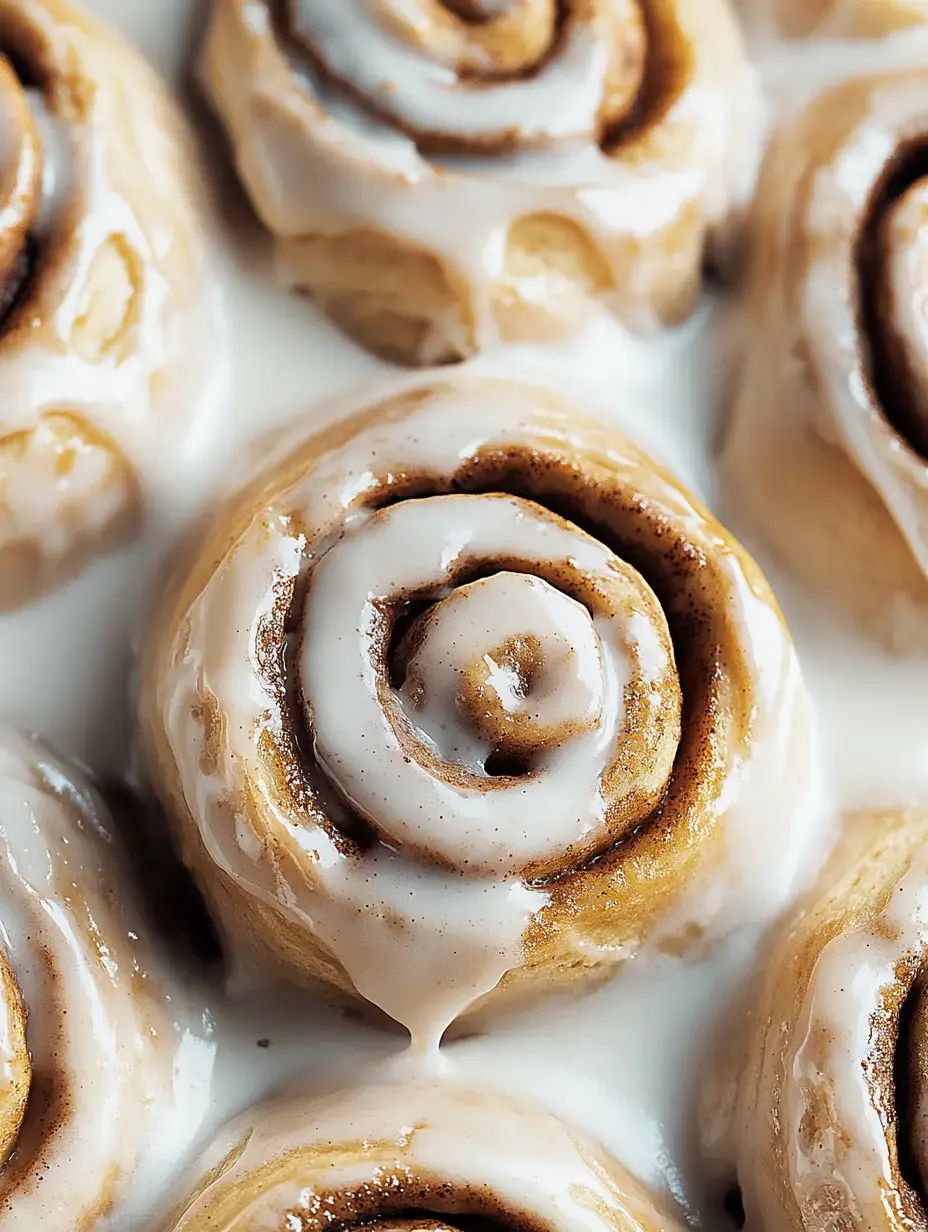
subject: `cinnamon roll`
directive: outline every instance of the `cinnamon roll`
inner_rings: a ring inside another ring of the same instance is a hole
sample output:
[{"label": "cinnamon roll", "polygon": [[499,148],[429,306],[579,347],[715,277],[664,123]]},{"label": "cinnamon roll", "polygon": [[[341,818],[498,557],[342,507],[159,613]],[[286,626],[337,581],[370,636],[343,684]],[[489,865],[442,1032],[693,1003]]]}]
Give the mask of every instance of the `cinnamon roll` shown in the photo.
[{"label": "cinnamon roll", "polygon": [[680,321],[697,299],[707,242],[726,233],[749,174],[754,127],[754,83],[727,0],[432,0],[329,3],[325,0],[217,0],[200,67],[206,89],[231,139],[237,166],[259,216],[275,236],[284,279],[313,293],[340,326],[374,352],[411,365],[457,361],[493,342],[557,338],[572,332],[596,305],[604,304],[635,331]]},{"label": "cinnamon roll", "polygon": [[764,970],[757,1003],[751,1020],[748,1061],[738,1094],[731,1141],[749,1227],[791,1232],[831,1229],[901,1232],[928,1227],[928,1120],[928,983],[928,813],[912,812],[853,816],[816,889],[785,924]]},{"label": "cinnamon roll", "polygon": [[474,1003],[498,1006],[607,976],[644,945],[682,953],[737,921],[761,918],[786,891],[808,820],[810,730],[806,696],[783,619],[753,561],[673,478],[619,433],[578,416],[550,393],[500,382],[459,382],[405,390],[314,439],[287,439],[258,478],[218,511],[175,583],[152,632],[143,666],[143,719],[153,777],[179,830],[183,854],[215,908],[231,947],[250,942],[298,979],[319,979],[385,1010],[425,1046]]},{"label": "cinnamon roll", "polygon": [[928,186],[924,162],[928,146],[928,74],[918,71],[855,80],[828,91],[776,136],[760,180],[752,228],[756,252],[752,277],[751,336],[723,464],[733,490],[782,555],[842,603],[897,641],[924,640],[928,563],[928,394],[925,333],[928,278]]},{"label": "cinnamon roll", "polygon": [[212,372],[216,343],[214,312],[204,291],[204,261],[194,208],[186,140],[166,93],[140,56],[110,31],[60,0],[0,0],[0,104],[5,135],[0,190],[0,610],[20,605],[77,571],[87,559],[133,534],[144,493],[137,468],[184,440]]},{"label": "cinnamon roll", "polygon": [[198,1232],[247,1226],[300,1228],[304,1232],[368,1227],[393,1232],[452,1232],[459,1227],[519,1232],[542,1227],[567,1232],[672,1232],[682,1226],[601,1148],[544,1111],[520,1105],[501,1096],[436,1085],[372,1086],[311,1102],[291,1099],[250,1111],[226,1128],[200,1163],[197,1188],[168,1222],[165,1232]]},{"label": "cinnamon roll", "polygon": [[[97,1228],[111,1214],[144,1209],[153,1185],[162,1181],[164,1142],[180,1153],[197,1128],[187,1056],[197,1051],[194,1039],[178,1021],[182,1007],[159,977],[156,947],[128,898],[127,880],[106,809],[91,786],[36,741],[0,728],[0,1212],[0,1224],[11,1232]],[[208,1079],[209,1054],[205,1044],[197,1062]]]}]

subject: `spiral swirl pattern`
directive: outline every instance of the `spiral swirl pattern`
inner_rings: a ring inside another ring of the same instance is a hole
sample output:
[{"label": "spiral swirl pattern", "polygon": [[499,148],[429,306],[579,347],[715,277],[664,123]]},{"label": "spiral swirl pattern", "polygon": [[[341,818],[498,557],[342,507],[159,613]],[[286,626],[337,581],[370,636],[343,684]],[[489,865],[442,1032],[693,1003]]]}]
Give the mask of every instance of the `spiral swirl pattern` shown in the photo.
[{"label": "spiral swirl pattern", "polygon": [[[330,778],[389,846],[432,858],[452,869],[535,876],[556,871],[595,854],[649,816],[666,790],[679,738],[680,695],[669,632],[658,602],[642,578],[600,543],[532,502],[493,494],[439,496],[396,504],[376,513],[359,533],[333,546],[312,572],[305,609],[300,674],[317,756]],[[442,596],[458,576],[502,564],[506,570],[453,589],[431,605],[409,637],[416,641],[400,691],[391,689],[387,667],[392,621],[383,615],[412,596]],[[492,775],[493,760],[513,763],[517,773]]]},{"label": "spiral swirl pattern", "polygon": [[525,1232],[540,1227],[567,1232],[674,1232],[681,1225],[601,1148],[549,1114],[497,1096],[449,1086],[409,1085],[366,1087],[314,1102],[292,1100],[259,1107],[230,1124],[220,1135],[196,1169],[194,1192],[173,1217],[164,1232],[218,1232],[246,1226],[300,1227],[303,1232],[373,1228],[383,1232],[453,1232],[461,1226],[481,1232]]},{"label": "spiral swirl pattern", "polygon": [[[223,921],[230,945],[270,952],[292,976],[317,979],[364,998],[406,1025],[423,1047],[481,997],[497,1004],[534,996],[577,979],[601,979],[644,944],[681,950],[737,920],[762,916],[788,887],[810,783],[806,699],[782,620],[751,560],[675,483],[619,433],[604,430],[542,392],[508,384],[460,382],[401,393],[319,439],[286,441],[262,476],[218,513],[190,570],[179,577],[155,630],[144,667],[143,714],[153,774],[180,829],[184,855]],[[749,882],[759,859],[769,897]]]},{"label": "spiral swirl pattern", "polygon": [[110,31],[75,13],[65,1],[4,0],[0,5],[0,406],[0,610],[20,605],[74,573],[90,558],[135,532],[149,477],[164,454],[164,433],[185,436],[215,366],[216,322],[198,286],[203,259],[179,123],[161,87],[139,57]]},{"label": "spiral swirl pattern", "polygon": [[876,1232],[897,1232],[928,1228],[928,1143],[925,1132],[928,1037],[925,984],[928,949],[928,815],[913,813],[854,816],[814,890],[785,924],[764,967],[756,1008],[752,1017],[747,1066],[741,1080],[730,1142],[749,1224],[800,1232],[829,1227],[866,1228]]},{"label": "spiral swirl pattern", "polygon": [[753,84],[727,0],[511,0],[506,3],[360,0],[333,5],[320,0],[292,0],[281,7],[244,0],[218,0],[201,67],[207,90],[233,141],[238,168],[260,214],[277,238],[286,278],[314,292],[341,325],[373,350],[411,364],[458,360],[499,339],[526,340],[566,335],[603,303],[636,331],[682,319],[699,293],[703,257],[729,224],[749,174]]},{"label": "spiral swirl pattern", "polygon": [[[646,23],[636,0],[582,0],[560,7],[550,1],[501,5],[496,12],[462,16],[441,2],[406,5],[384,0],[373,6],[362,0],[351,0],[335,9],[309,0],[292,0],[290,22],[293,33],[314,54],[326,74],[359,94],[371,109],[404,132],[413,134],[420,149],[495,149],[576,140],[605,145],[613,128],[629,115],[640,93],[646,58]],[[469,87],[466,111],[458,93],[464,80]]]},{"label": "spiral swirl pattern", "polygon": [[[754,288],[752,344],[737,401],[726,459],[734,486],[791,560],[890,639],[905,644],[919,638],[928,592],[928,396],[925,384],[926,227],[925,132],[928,127],[928,88],[922,73],[905,72],[857,80],[827,92],[795,123],[777,135],[762,175],[754,220],[760,242],[751,281]],[[786,191],[787,182],[802,186],[796,196]],[[829,493],[823,517],[822,487]],[[776,499],[776,522],[768,516]]]},{"label": "spiral swirl pattern", "polygon": [[[159,1135],[167,1134],[174,1165],[197,1126],[195,1104],[183,1098],[192,1075],[182,1057],[188,1035],[177,1019],[182,1006],[157,984],[159,960],[140,918],[125,897],[125,872],[105,809],[93,790],[39,744],[5,728],[0,733],[0,1206],[4,1228],[19,1232],[42,1227],[91,1229],[116,1210],[144,1210],[148,1188],[163,1181]],[[203,1083],[208,1083],[208,1052],[197,1058]]]}]

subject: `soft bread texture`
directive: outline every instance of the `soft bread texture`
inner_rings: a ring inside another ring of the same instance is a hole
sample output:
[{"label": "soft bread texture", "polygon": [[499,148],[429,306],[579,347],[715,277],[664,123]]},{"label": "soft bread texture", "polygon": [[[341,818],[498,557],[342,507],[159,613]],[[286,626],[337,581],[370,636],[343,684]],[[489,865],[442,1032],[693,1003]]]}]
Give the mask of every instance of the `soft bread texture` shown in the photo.
[{"label": "soft bread texture", "polygon": [[220,332],[205,284],[190,141],[165,91],[140,55],[111,31],[62,0],[4,0],[0,5],[0,103],[11,148],[0,194],[0,610],[18,607],[78,572],[88,560],[134,535],[142,517],[145,492],[140,472],[187,435],[216,363]]},{"label": "soft bread texture", "polygon": [[[691,953],[739,922],[764,916],[787,891],[810,795],[812,740],[806,696],[783,620],[754,562],[672,477],[619,431],[601,426],[549,392],[500,382],[459,381],[413,388],[374,404],[319,437],[282,440],[257,478],[217,510],[180,563],[148,642],[143,671],[142,713],[150,771],[177,828],[183,855],[212,903],[231,947],[270,955],[293,978],[319,981],[378,1005],[424,1042],[469,1008],[500,1008],[600,981],[644,947]],[[529,742],[527,761],[514,765],[499,726]],[[488,688],[488,661],[498,706],[488,720],[475,684]],[[553,737],[541,719],[553,703],[568,729]]]},{"label": "soft bread texture", "polygon": [[[91,1232],[135,1197],[140,1172],[153,1155],[153,1142],[178,1109],[182,1034],[171,999],[177,986],[163,982],[162,958],[145,915],[134,901],[127,863],[103,801],[81,773],[60,760],[39,742],[5,727],[0,730],[0,1206],[3,1228],[12,1232],[65,1228]],[[196,1127],[187,1123],[177,1138],[188,1139]]]},{"label": "soft bread texture", "polygon": [[388,1232],[453,1232],[460,1224],[486,1232],[676,1232],[682,1225],[601,1147],[548,1114],[497,1095],[439,1085],[405,1084],[359,1088],[317,1100],[290,1100],[257,1107],[227,1126],[196,1168],[193,1192],[182,1202],[162,1232],[230,1232],[235,1228],[298,1225],[306,1232],[368,1227]]},{"label": "soft bread texture", "polygon": [[721,466],[729,489],[781,557],[836,606],[865,624],[875,635],[900,646],[924,644],[928,603],[928,437],[920,330],[925,301],[925,183],[918,162],[928,128],[928,80],[923,73],[905,72],[855,80],[826,92],[775,136],[762,173],[750,225],[754,249],[748,304],[750,340]]},{"label": "soft bread texture", "polygon": [[603,304],[635,331],[677,323],[690,313],[700,292],[704,259],[727,250],[751,173],[757,119],[755,86],[727,0],[548,0],[510,5],[479,22],[446,4],[428,4],[414,18],[395,0],[330,7],[325,0],[291,0],[276,7],[261,0],[217,0],[201,59],[200,78],[229,136],[239,173],[261,219],[276,237],[282,275],[294,285],[311,291],[341,327],[372,351],[407,364],[453,363],[495,343],[554,339],[571,334]]},{"label": "soft bread texture", "polygon": [[928,812],[852,815],[818,882],[780,929],[761,968],[759,990],[749,1023],[748,1061],[740,1081],[730,1143],[749,1226],[786,1232],[819,1232],[827,1228],[881,1232],[907,1232],[928,1227],[923,1180],[925,1173],[925,1028],[924,987],[926,936],[924,905],[928,888]]}]

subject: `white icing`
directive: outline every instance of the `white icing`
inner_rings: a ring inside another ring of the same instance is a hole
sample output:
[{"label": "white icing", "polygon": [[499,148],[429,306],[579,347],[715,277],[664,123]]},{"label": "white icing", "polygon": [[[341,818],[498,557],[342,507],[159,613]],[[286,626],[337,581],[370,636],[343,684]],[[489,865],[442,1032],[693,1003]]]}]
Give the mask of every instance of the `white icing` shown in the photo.
[{"label": "white icing", "polygon": [[[472,146],[515,138],[525,143],[583,138],[595,140],[606,82],[612,41],[620,42],[616,29],[622,21],[621,9],[630,9],[629,0],[618,0],[614,18],[592,8],[588,21],[570,21],[557,49],[540,70],[525,77],[503,82],[462,80],[455,67],[436,62],[427,47],[411,45],[386,28],[387,14],[373,15],[369,0],[345,0],[335,7],[308,0],[292,0],[292,31],[313,46],[334,77],[349,83],[378,110],[416,133],[431,132],[467,140]],[[386,10],[404,7],[384,0],[377,6]],[[638,24],[628,14],[624,19],[637,33]]]},{"label": "white icing", "polygon": [[[57,1075],[62,1107],[52,1105],[33,1165],[22,1178],[0,1176],[3,1226],[13,1232],[58,1225],[113,1201],[121,1219],[146,1208],[193,1138],[205,1112],[213,1049],[206,1036],[192,1034],[182,1001],[161,980],[160,964],[136,912],[113,883],[126,873],[108,849],[114,841],[100,800],[40,745],[5,728],[0,731],[0,943],[20,987],[27,1012],[27,1042],[34,1073],[32,1099],[40,1099],[39,1084]],[[93,1227],[112,1227],[105,1219]]]},{"label": "white icing", "polygon": [[25,93],[28,106],[39,135],[42,152],[42,187],[41,206],[32,228],[33,233],[44,239],[51,235],[62,216],[72,192],[70,153],[66,128],[56,117],[48,105],[42,93],[35,89],[27,89]]},{"label": "white icing", "polygon": [[[476,774],[484,772],[486,759],[494,752],[496,725],[482,727],[461,696],[463,673],[480,673],[483,705],[497,709],[505,722],[519,730],[529,756],[543,751],[563,727],[586,731],[600,719],[604,702],[603,649],[589,612],[579,603],[540,578],[522,573],[502,572],[459,587],[444,597],[432,610],[408,666],[408,676],[397,693],[408,721],[436,753]],[[518,665],[506,651],[506,642],[532,638],[541,661],[528,687]]]},{"label": "white icing", "polygon": [[[253,860],[252,822],[228,801],[224,784],[238,780],[263,729],[276,732],[281,721],[277,702],[260,672],[262,621],[276,601],[274,589],[299,574],[308,545],[291,524],[323,528],[363,518],[364,497],[385,473],[449,474],[481,448],[524,442],[531,415],[554,440],[564,429],[556,418],[547,421],[531,388],[489,385],[476,397],[467,384],[442,387],[401,426],[370,424],[350,442],[323,455],[276,506],[261,511],[189,609],[187,650],[160,679],[160,706],[189,807],[212,859],[250,892],[312,930],[331,946],[360,992],[411,1029],[419,1047],[433,1046],[447,1025],[518,962],[525,928],[546,900],[546,891],[525,886],[512,875],[493,882],[443,872],[381,845],[358,861],[343,858],[326,832],[306,819],[281,815],[269,796],[275,823],[312,863],[312,878],[293,884],[276,862]],[[752,588],[734,557],[722,556],[733,617],[747,642],[759,700],[749,748],[729,750],[728,791],[718,807],[725,814],[725,858],[693,880],[656,934],[677,935],[697,922],[702,932],[725,933],[735,919],[752,920],[779,909],[816,830],[808,825],[810,725],[801,677],[776,612]],[[357,672],[357,592],[337,621],[314,618],[310,585],[311,628],[303,646],[312,655],[318,632],[322,664],[309,682],[309,704],[331,725],[343,704],[351,716],[353,677]],[[220,699],[226,716],[227,750],[218,776],[203,774],[198,699],[204,686]],[[359,710],[346,724],[339,753],[362,759],[347,733],[377,739],[379,785],[388,770],[382,717],[361,688]],[[683,492],[668,486],[663,494],[674,515],[699,534],[704,523]],[[581,537],[553,553],[589,559],[598,573],[608,555]],[[325,681],[339,696],[319,702],[320,679],[342,651],[330,641],[341,630],[348,662]],[[644,639],[639,669],[644,681],[662,662],[652,636]],[[304,434],[301,426],[282,440],[274,454],[282,458]],[[388,845],[392,826],[418,824],[399,812],[384,824]],[[594,792],[598,770],[596,758],[581,773]],[[428,843],[459,837],[452,826],[445,835],[428,830]],[[391,967],[386,971],[381,956],[390,928]],[[353,539],[348,534],[345,574],[351,580]],[[624,641],[641,634],[640,623],[621,630]],[[491,525],[487,542],[507,546]],[[600,645],[607,646],[616,633],[600,630]],[[458,497],[444,497],[440,506],[457,509]],[[393,561],[387,560],[388,585],[395,583]],[[777,824],[759,824],[767,809]],[[326,730],[322,753],[333,757]],[[472,533],[457,517],[459,536]],[[510,842],[520,835],[515,825],[507,832]],[[392,511],[414,510],[418,501]],[[448,850],[460,861],[461,847]]]},{"label": "white icing", "polygon": [[[329,551],[313,571],[305,615],[301,670],[303,692],[312,710],[316,749],[324,767],[351,800],[393,844],[427,849],[451,864],[460,864],[464,852],[470,865],[510,874],[529,864],[566,850],[605,824],[607,804],[600,782],[622,730],[622,691],[630,672],[622,659],[631,631],[623,627],[622,615],[599,622],[602,659],[596,665],[602,714],[595,730],[552,752],[533,774],[501,782],[474,773],[474,781],[460,785],[436,775],[433,768],[408,757],[378,694],[376,665],[372,660],[380,601],[427,589],[439,593],[463,562],[515,557],[530,564],[576,568],[608,588],[612,553],[594,540],[556,524],[525,501],[495,497],[446,496],[392,506]],[[490,646],[501,644],[503,629],[487,629]],[[531,610],[524,625],[515,612],[517,629],[531,633]],[[573,648],[578,658],[583,648],[578,642]]]},{"label": "white icing", "polygon": [[[0,545],[4,550],[21,542],[37,546],[42,585],[68,570],[69,558],[121,520],[130,525],[138,503],[137,483],[143,500],[165,486],[177,456],[214,412],[221,374],[222,330],[217,304],[204,276],[208,260],[193,204],[197,189],[164,127],[158,88],[130,48],[84,31],[78,21],[61,24],[51,37],[46,90],[22,89],[9,68],[4,73],[5,107],[10,115],[25,101],[41,149],[42,175],[36,211],[26,229],[39,239],[39,255],[23,328],[0,339],[0,438],[34,432],[34,447],[43,436],[46,416],[64,412],[85,422],[94,438],[105,438],[108,460],[123,469],[116,483],[96,482],[86,468],[68,484],[58,474],[50,490],[48,468],[68,462],[65,450],[49,459],[32,446],[13,462],[5,456]],[[37,29],[41,47],[49,17],[23,0],[15,0],[11,19]],[[73,78],[83,104],[71,107],[56,73]],[[0,228],[11,223],[18,186],[0,210]],[[128,157],[148,150],[136,164]]]},{"label": "white icing", "polygon": [[[603,300],[631,329],[650,330],[657,324],[652,303],[653,285],[681,260],[670,239],[666,254],[658,250],[663,231],[698,214],[710,230],[720,225],[744,197],[753,178],[757,116],[755,82],[727,7],[704,0],[673,0],[673,15],[693,56],[692,79],[668,108],[654,134],[605,154],[595,139],[537,153],[530,141],[535,123],[543,131],[553,114],[568,131],[581,129],[604,103],[587,97],[588,76],[573,72],[571,49],[589,42],[582,24],[544,71],[507,91],[533,91],[531,105],[518,103],[519,126],[529,129],[529,140],[506,157],[480,157],[480,99],[504,124],[515,118],[497,110],[500,90],[456,89],[441,113],[431,94],[417,87],[423,76],[452,73],[420,52],[404,51],[351,5],[303,4],[297,20],[322,27],[347,68],[391,80],[396,74],[383,68],[386,49],[415,61],[418,71],[402,74],[402,88],[389,93],[390,105],[449,124],[451,134],[477,131],[472,158],[428,160],[391,122],[377,122],[356,103],[317,78],[307,57],[288,60],[275,41],[265,0],[234,0],[208,37],[201,69],[215,105],[234,135],[240,170],[266,224],[281,237],[280,266],[283,276],[298,282],[298,246],[291,251],[286,241],[313,234],[336,235],[356,227],[376,229],[434,253],[467,290],[466,311],[436,325],[438,336],[422,343],[422,363],[441,355],[449,337],[460,342],[464,316],[473,317],[479,347],[499,340],[492,295],[503,277],[509,230],[522,217],[545,213],[574,222],[588,235],[616,284]],[[632,26],[634,9],[624,1],[603,23]],[[601,64],[612,37],[606,30],[588,54]],[[653,241],[657,248],[632,261],[628,253]],[[549,101],[541,108],[533,97],[536,89]],[[335,33],[351,20],[350,35]],[[475,118],[467,116],[477,94]],[[551,286],[538,295],[544,305]],[[598,66],[591,82],[603,78]]]},{"label": "white icing", "polygon": [[[901,961],[924,954],[928,941],[928,848],[921,848],[875,920],[863,928],[853,921],[826,944],[816,960],[795,1024],[778,1043],[788,1060],[779,1098],[777,1136],[789,1145],[784,1155],[790,1189],[802,1210],[817,1211],[829,1193],[828,1211],[849,1210],[861,1228],[885,1227],[891,1180],[897,1173],[896,1136],[887,1127],[887,1109],[874,1098],[874,1083],[885,1079],[871,1064],[875,1047],[891,1047],[875,1034],[878,1017],[886,1030],[887,994],[899,985]],[[731,1146],[745,1164],[743,1179],[749,1195],[749,1209],[763,1210],[768,1201],[778,1208],[783,1200],[767,1192],[769,1178],[757,1164],[771,1130],[766,1120],[751,1127],[751,1108],[742,1109],[749,1128]]]},{"label": "white icing", "polygon": [[[444,1215],[450,1228],[459,1224],[455,1216],[486,1193],[507,1212],[567,1232],[675,1232],[679,1225],[670,1215],[656,1209],[640,1185],[595,1143],[541,1109],[475,1090],[414,1082],[364,1087],[311,1102],[298,1099],[282,1100],[255,1109],[225,1126],[193,1172],[193,1184],[218,1169],[211,1184],[188,1201],[173,1226],[178,1232],[199,1227],[215,1198],[239,1183],[247,1187],[249,1175],[281,1163],[300,1150],[301,1167],[296,1175],[278,1174],[269,1189],[243,1193],[233,1207],[259,1227],[275,1227],[282,1213],[291,1212],[293,1230],[322,1217],[338,1195],[356,1191],[367,1218],[377,1218],[379,1204],[407,1186],[411,1200],[417,1196],[417,1182],[436,1182],[451,1197],[452,1209]],[[221,1223],[216,1232],[230,1232],[234,1224]],[[385,1207],[385,1226],[389,1228],[390,1207]]]}]

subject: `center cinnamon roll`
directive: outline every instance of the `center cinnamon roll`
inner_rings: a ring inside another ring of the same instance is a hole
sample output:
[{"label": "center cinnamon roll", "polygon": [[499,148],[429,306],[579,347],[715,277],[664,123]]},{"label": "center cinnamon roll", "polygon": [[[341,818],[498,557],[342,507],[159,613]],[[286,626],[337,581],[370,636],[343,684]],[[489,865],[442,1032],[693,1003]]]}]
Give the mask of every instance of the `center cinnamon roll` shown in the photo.
[{"label": "center cinnamon roll", "polygon": [[584,419],[549,394],[503,383],[460,382],[401,393],[317,439],[285,441],[263,474],[218,512],[195,559],[179,574],[150,643],[144,668],[143,713],[152,771],[179,829],[184,854],[217,909],[231,947],[256,946],[300,979],[315,977],[381,1007],[427,1045],[475,1002],[508,1003],[607,975],[644,946],[681,952],[741,921],[763,918],[788,889],[810,786],[806,698],[782,619],[752,561],[671,478],[621,434]]},{"label": "center cinnamon roll", "polygon": [[750,147],[755,132],[754,83],[727,0],[508,0],[500,3],[376,0],[217,0],[201,64],[206,89],[231,139],[238,168],[261,218],[277,238],[282,274],[292,284],[312,291],[342,327],[378,354],[410,364],[457,361],[497,341],[527,341],[568,335],[603,304],[636,332],[679,321],[690,312],[699,293],[703,261],[727,241],[752,169]]}]

